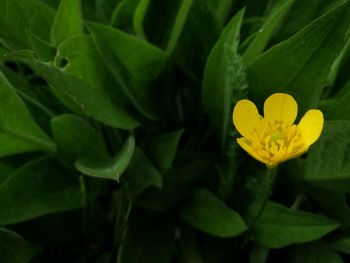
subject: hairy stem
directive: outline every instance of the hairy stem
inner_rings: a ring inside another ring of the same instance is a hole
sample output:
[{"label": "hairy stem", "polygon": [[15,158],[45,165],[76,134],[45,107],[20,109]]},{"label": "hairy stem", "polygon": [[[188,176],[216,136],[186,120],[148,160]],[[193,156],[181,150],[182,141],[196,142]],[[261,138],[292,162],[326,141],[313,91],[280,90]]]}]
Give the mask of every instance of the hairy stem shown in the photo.
[{"label": "hairy stem", "polygon": [[255,225],[260,219],[265,209],[270,197],[272,193],[272,190],[274,179],[276,172],[276,168],[273,169],[269,168],[268,168],[266,176],[264,181],[263,196],[262,202],[257,214],[256,214],[255,218],[251,221],[250,228],[253,228]]}]

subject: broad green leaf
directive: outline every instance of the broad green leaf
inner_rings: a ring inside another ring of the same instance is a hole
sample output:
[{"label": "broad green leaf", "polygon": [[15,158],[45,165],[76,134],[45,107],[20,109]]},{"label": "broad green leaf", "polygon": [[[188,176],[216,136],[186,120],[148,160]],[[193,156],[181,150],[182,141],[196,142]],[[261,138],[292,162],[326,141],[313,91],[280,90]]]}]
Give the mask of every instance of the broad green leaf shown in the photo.
[{"label": "broad green leaf", "polygon": [[14,172],[8,175],[6,179],[0,183],[0,225],[4,225],[16,223],[24,221],[47,214],[60,212],[78,208],[83,205],[83,190],[77,177],[70,174],[65,170],[54,160],[50,158],[43,158],[26,164]]},{"label": "broad green leaf", "polygon": [[235,211],[228,207],[220,200],[217,197],[207,190],[202,189],[196,191],[191,199],[180,211],[180,216],[189,224],[195,228],[215,236],[222,237],[234,237],[247,230],[247,226],[241,216]]},{"label": "broad green leaf", "polygon": [[334,61],[345,44],[345,37],[347,33],[350,22],[350,6],[348,2],[345,2],[316,20],[292,37],[285,41],[276,45],[264,53],[247,68],[248,79],[253,99],[258,105],[262,105],[263,101],[270,95],[277,92],[284,92],[293,95],[298,103],[299,112],[303,114],[309,107],[315,107],[318,101],[323,87],[325,86],[330,68]]},{"label": "broad green leaf", "polygon": [[51,40],[53,44],[57,46],[64,41],[69,38],[75,35],[82,33],[83,29],[83,24],[81,10],[81,0],[61,0],[52,26],[51,33]]},{"label": "broad green leaf", "polygon": [[301,263],[299,262],[308,263],[342,263],[344,262],[339,254],[334,251],[328,246],[325,243],[319,242],[312,243],[296,246],[290,249],[286,255],[286,261],[284,262],[291,263]]},{"label": "broad green leaf", "polygon": [[[91,88],[112,97],[113,102],[122,107],[127,103],[125,96],[119,89],[115,88],[116,84],[113,79],[113,77],[99,54],[99,53],[91,36],[85,35],[77,35],[65,41],[58,49],[58,54],[55,59],[56,66],[61,68],[65,72],[81,79]],[[79,45],[79,49],[75,48]],[[109,87],[113,88],[108,89]]]},{"label": "broad green leaf", "polygon": [[137,195],[139,194],[147,188],[153,186],[161,189],[163,181],[162,176],[158,170],[154,166],[141,149],[136,147],[133,155],[129,165],[126,171],[125,177],[123,177],[129,185],[132,194]]},{"label": "broad green leaf", "polygon": [[350,147],[350,121],[330,121],[325,124],[323,132],[319,140],[310,150],[304,164],[304,178],[310,183],[340,192],[348,192],[350,185],[350,157],[349,153]]},{"label": "broad green leaf", "polygon": [[50,30],[54,15],[55,15],[55,11],[43,2],[38,0],[4,0],[0,2],[0,42],[2,43],[7,47],[13,49],[28,48],[29,45],[26,32],[29,31],[44,40],[49,40]]},{"label": "broad green leaf", "polygon": [[111,158],[98,159],[96,158],[84,158],[80,159],[75,163],[75,167],[81,172],[86,175],[93,176],[93,177],[109,179],[115,180],[119,182],[121,176],[125,170],[128,166],[130,161],[132,158],[135,148],[135,140],[133,136],[130,136],[126,141],[120,151],[115,157]]},{"label": "broad green leaf", "polygon": [[182,134],[184,130],[182,130],[184,129],[165,134],[157,138],[153,143],[150,150],[150,154],[153,160],[158,166],[161,171],[164,172],[170,168],[172,164],[175,157],[180,139]]},{"label": "broad green leaf", "polygon": [[145,213],[136,212],[132,217],[130,221],[131,223],[128,228],[124,242],[119,251],[117,263],[166,263],[170,262],[173,254],[174,234],[174,223],[172,219]]},{"label": "broad green leaf", "polygon": [[216,129],[222,150],[225,146],[228,128],[230,123],[232,107],[234,100],[242,96],[245,89],[246,88],[244,72],[239,58],[237,52],[241,25],[244,13],[244,10],[242,10],[234,16],[223,32],[220,38],[213,48],[208,58],[205,68],[203,82],[203,103],[208,113],[212,123]]},{"label": "broad green leaf", "polygon": [[[52,63],[41,62],[34,57],[32,52],[26,50],[13,52],[9,56],[24,62],[51,84],[54,90],[60,94],[59,98],[67,105],[71,106],[71,108],[79,113],[82,112],[106,124],[116,128],[129,129],[133,128],[139,125],[139,122],[132,117],[127,111],[112,100],[111,95],[107,93],[107,91],[100,89],[96,86],[91,85],[79,77],[66,73]],[[84,43],[81,44],[83,47]]]},{"label": "broad green leaf", "polygon": [[88,27],[92,34],[98,48],[113,75],[118,83],[119,87],[125,94],[133,105],[143,114],[149,118],[153,119],[157,119],[156,104],[153,99],[152,94],[152,87],[151,82],[162,72],[165,61],[165,53],[156,47],[141,40],[133,36],[111,27],[95,23],[88,23]]},{"label": "broad green leaf", "polygon": [[245,65],[248,65],[262,53],[275,30],[279,27],[290,7],[294,2],[296,0],[282,0],[284,1],[277,2],[273,9],[270,12],[261,28],[258,31],[254,38],[250,44],[247,48],[242,56],[242,60]]},{"label": "broad green leaf", "polygon": [[[105,85],[110,85],[113,83],[113,79],[111,75],[107,72],[108,70],[99,54],[97,49],[91,36],[85,35],[78,35],[70,38],[60,45],[58,49],[58,53],[55,59],[55,65],[60,68],[65,72],[80,78],[89,84],[93,86],[92,88],[102,90]],[[75,47],[79,46],[79,48]]]},{"label": "broad green leaf", "polygon": [[44,151],[55,152],[55,145],[50,139],[40,128],[35,122],[21,99],[17,95],[14,89],[2,73],[0,71],[0,96],[1,100],[0,117],[0,143],[1,141],[0,154],[1,157],[30,151]]},{"label": "broad green leaf", "polygon": [[70,160],[74,161],[81,157],[92,156],[103,158],[108,156],[106,148],[104,144],[103,139],[99,133],[84,119],[75,115],[69,114],[62,114],[64,115],[57,116],[52,119],[51,122],[52,131],[54,140],[57,146],[57,150]]},{"label": "broad green leaf", "polygon": [[[319,239],[323,236],[337,228],[339,224],[332,220],[322,216],[303,211],[300,211],[287,208],[277,203],[269,202],[260,218],[256,223],[251,233],[252,238],[258,243],[270,248],[279,248],[294,244],[307,242]],[[248,216],[254,209],[254,211],[259,208],[253,206],[248,213]]]},{"label": "broad green leaf", "polygon": [[189,12],[193,3],[193,0],[182,0],[182,3],[180,7],[177,15],[172,29],[170,35],[167,45],[165,50],[168,55],[172,55],[176,47],[184,27],[185,23],[186,23]]},{"label": "broad green leaf", "polygon": [[8,230],[4,228],[0,228],[0,262],[5,263],[25,263],[29,262],[41,250],[39,246],[32,245],[16,233],[12,231]]}]

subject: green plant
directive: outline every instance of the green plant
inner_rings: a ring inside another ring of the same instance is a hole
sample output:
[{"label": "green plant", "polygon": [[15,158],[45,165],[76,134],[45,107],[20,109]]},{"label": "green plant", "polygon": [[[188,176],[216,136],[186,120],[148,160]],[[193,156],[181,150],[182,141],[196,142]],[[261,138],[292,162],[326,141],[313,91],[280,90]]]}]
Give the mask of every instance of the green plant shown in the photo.
[{"label": "green plant", "polygon": [[[0,8],[0,262],[86,262],[151,263],[292,262],[318,263],[348,262],[350,245],[348,194],[350,190],[350,111],[349,46],[350,5],[349,1],[257,0],[167,0],[1,0]],[[249,98],[260,108],[268,96],[278,92],[288,93],[298,101],[300,117],[310,108],[320,108],[325,116],[325,128],[320,138],[305,155],[278,165],[269,202],[265,200],[267,168],[248,156],[236,143],[238,135],[232,124],[232,110],[238,100]]]}]

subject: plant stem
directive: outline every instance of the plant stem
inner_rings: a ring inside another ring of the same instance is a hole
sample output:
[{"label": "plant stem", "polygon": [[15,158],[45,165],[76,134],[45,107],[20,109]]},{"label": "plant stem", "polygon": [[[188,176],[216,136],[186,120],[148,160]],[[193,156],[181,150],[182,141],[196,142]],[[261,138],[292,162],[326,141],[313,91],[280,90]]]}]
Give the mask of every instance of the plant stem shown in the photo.
[{"label": "plant stem", "polygon": [[251,230],[260,219],[265,209],[270,197],[272,193],[272,190],[274,179],[276,172],[276,168],[273,169],[269,168],[268,168],[266,176],[264,181],[263,196],[262,203],[255,217],[251,222],[250,226]]}]

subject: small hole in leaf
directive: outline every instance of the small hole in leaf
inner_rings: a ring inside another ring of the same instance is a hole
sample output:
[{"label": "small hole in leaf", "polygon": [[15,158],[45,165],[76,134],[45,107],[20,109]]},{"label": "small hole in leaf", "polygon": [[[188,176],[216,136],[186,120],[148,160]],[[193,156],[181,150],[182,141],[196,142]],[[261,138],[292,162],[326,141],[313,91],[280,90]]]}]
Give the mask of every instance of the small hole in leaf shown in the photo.
[{"label": "small hole in leaf", "polygon": [[63,68],[65,68],[68,64],[69,63],[68,59],[64,58],[60,58],[58,62],[58,67]]}]

